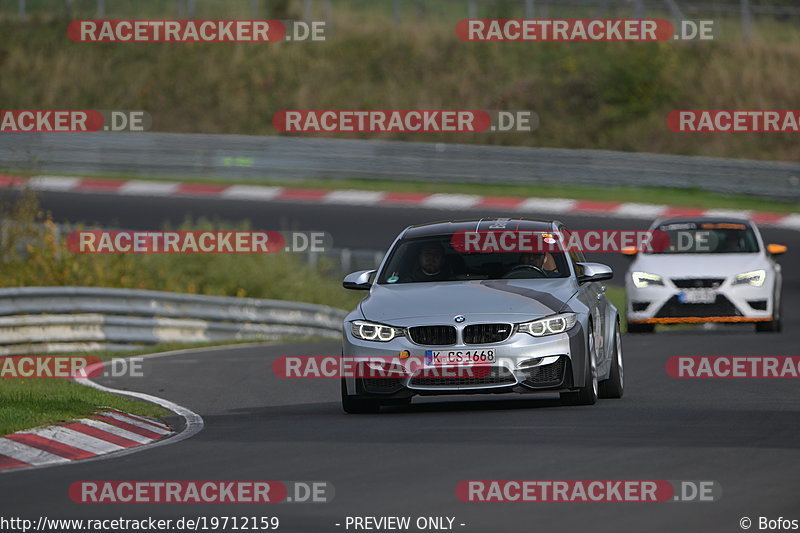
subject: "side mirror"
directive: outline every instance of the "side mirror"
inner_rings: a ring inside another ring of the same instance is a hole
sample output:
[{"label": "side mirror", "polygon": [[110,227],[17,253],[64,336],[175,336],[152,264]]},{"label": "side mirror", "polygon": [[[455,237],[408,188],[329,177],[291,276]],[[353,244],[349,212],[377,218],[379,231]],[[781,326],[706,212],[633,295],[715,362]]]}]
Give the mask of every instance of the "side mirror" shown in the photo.
[{"label": "side mirror", "polygon": [[631,257],[636,256],[638,252],[638,250],[636,246],[626,246],[628,247],[623,247],[620,251],[623,255]]},{"label": "side mirror", "polygon": [[787,248],[785,245],[775,244],[770,244],[766,247],[770,255],[779,255],[783,254],[787,252]]},{"label": "side mirror", "polygon": [[613,278],[613,270],[607,265],[596,263],[577,263],[578,266],[582,267],[583,273],[582,275],[578,276],[578,283],[594,282],[599,281],[608,280]]},{"label": "side mirror", "polygon": [[342,284],[345,289],[358,290],[369,290],[372,285],[370,278],[377,270],[364,270],[362,271],[358,271],[350,274],[345,277]]}]

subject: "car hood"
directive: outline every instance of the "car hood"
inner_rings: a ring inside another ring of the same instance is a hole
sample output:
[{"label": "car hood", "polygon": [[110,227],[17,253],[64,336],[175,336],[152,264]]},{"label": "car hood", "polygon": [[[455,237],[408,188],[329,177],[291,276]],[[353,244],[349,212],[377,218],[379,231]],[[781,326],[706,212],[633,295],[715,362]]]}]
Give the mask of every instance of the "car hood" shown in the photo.
[{"label": "car hood", "polygon": [[771,270],[771,266],[768,260],[760,254],[742,254],[727,253],[723,254],[640,254],[631,266],[630,271],[640,271],[671,278],[690,278],[723,277],[727,279],[741,273],[759,269]]},{"label": "car hood", "polygon": [[519,322],[554,314],[566,308],[566,302],[577,292],[577,286],[571,278],[520,280],[496,280],[414,283],[394,285],[374,285],[369,296],[362,301],[359,308],[365,319],[400,326],[415,325],[422,317],[427,322],[452,323],[455,315],[465,315],[467,322],[500,321]]}]

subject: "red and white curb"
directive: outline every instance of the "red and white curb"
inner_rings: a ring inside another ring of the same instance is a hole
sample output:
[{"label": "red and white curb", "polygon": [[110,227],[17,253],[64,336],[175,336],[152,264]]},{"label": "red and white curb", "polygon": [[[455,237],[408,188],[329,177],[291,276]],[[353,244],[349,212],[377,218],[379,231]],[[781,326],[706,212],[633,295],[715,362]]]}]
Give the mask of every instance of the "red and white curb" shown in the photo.
[{"label": "red and white curb", "polygon": [[68,463],[73,461],[91,458],[152,443],[173,434],[173,430],[167,425],[155,420],[114,410],[104,410],[96,413],[91,417],[57,425],[44,426],[7,435],[0,438],[0,470]]},{"label": "red and white curb", "polygon": [[560,198],[503,197],[442,193],[413,193],[360,190],[328,190],[249,185],[221,185],[183,182],[138,180],[117,180],[54,176],[40,176],[28,178],[0,175],[0,187],[22,187],[26,184],[31,190],[115,194],[126,196],[209,198],[266,202],[280,201],[336,205],[417,207],[437,209],[489,209],[528,214],[559,214],[605,216],[621,218],[648,219],[687,216],[710,216],[747,218],[758,224],[796,230],[800,230],[800,213],[789,214],[746,210],[708,209],[652,204],[583,200]]},{"label": "red and white curb", "polygon": [[[202,417],[189,409],[165,399],[139,392],[115,389],[98,384],[85,377],[72,377],[76,383],[102,391],[134,398],[156,404],[182,418],[185,423],[180,431],[176,431],[160,421],[106,408],[90,417],[57,425],[44,426],[0,437],[0,474],[25,470],[121,456],[188,439],[201,431],[205,425]],[[194,352],[211,351],[220,347],[210,347],[197,349],[183,349],[137,356],[141,358],[157,358]],[[107,361],[84,368],[85,375],[94,375],[97,368],[111,363]]]}]

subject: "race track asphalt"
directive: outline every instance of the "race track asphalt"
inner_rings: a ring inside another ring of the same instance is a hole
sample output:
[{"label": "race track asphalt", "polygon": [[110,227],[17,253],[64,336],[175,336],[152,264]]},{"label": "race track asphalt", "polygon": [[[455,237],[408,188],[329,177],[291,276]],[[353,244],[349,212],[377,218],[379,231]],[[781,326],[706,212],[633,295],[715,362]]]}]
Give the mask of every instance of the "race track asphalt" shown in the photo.
[{"label": "race track asphalt", "polygon": [[[205,429],[192,439],[117,458],[0,475],[3,515],[50,518],[224,516],[279,516],[282,531],[344,531],[345,516],[455,516],[455,531],[725,532],[740,531],[739,518],[761,516],[800,519],[800,399],[797,380],[677,380],[665,373],[665,361],[673,355],[796,355],[800,339],[800,282],[797,254],[800,236],[792,231],[765,229],[766,239],[790,245],[784,264],[785,325],[782,334],[755,334],[750,326],[671,330],[653,335],[624,335],[626,394],[621,400],[602,400],[592,407],[562,407],[553,396],[464,396],[416,399],[409,408],[388,408],[378,415],[345,416],[340,407],[338,381],[327,379],[286,380],[274,376],[271,363],[280,355],[337,355],[340,345],[332,341],[214,348],[153,359],[144,378],[104,379],[103,384],[154,394],[194,410],[205,419]],[[488,215],[468,212],[207,201],[120,199],[104,202],[102,195],[46,194],[45,203],[59,220],[99,222],[137,229],[158,229],[165,218],[181,219],[187,213],[237,220],[249,217],[257,229],[275,229],[284,222],[292,229],[329,231],[338,246],[383,249],[403,226],[430,220]],[[66,494],[70,483],[80,480],[236,480],[329,481],[336,489],[331,503],[258,505],[93,505],[73,503]],[[466,479],[616,479],[715,480],[722,488],[722,498],[711,503],[466,503],[456,499],[455,484]],[[584,217],[563,217],[572,228],[643,228],[646,222]],[[618,257],[610,264],[624,267],[624,259]]]}]

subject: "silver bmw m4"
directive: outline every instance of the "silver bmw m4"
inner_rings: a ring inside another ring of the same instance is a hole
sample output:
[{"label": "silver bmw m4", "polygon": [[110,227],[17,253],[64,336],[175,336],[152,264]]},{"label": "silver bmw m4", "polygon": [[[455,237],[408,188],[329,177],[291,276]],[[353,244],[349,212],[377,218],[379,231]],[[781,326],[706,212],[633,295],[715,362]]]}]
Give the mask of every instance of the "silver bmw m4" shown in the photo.
[{"label": "silver bmw m4", "polygon": [[[343,280],[344,288],[370,292],[344,320],[342,366],[355,370],[341,380],[342,406],[347,413],[377,412],[381,405],[408,404],[415,395],[486,393],[559,393],[563,404],[593,405],[598,398],[620,398],[623,393],[623,361],[617,308],[605,297],[603,282],[614,275],[608,266],[587,262],[580,252],[565,253],[561,236],[565,229],[560,222],[523,219],[484,219],[433,223],[408,227],[397,237],[378,269],[352,273]],[[525,233],[536,233],[554,245],[547,251],[524,251],[522,246],[488,247],[474,251],[459,245],[459,239],[469,232],[510,236],[507,243]]]}]

